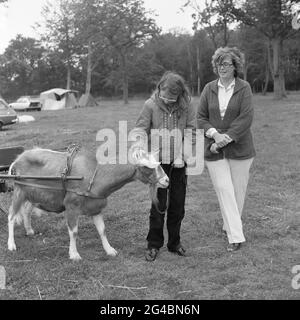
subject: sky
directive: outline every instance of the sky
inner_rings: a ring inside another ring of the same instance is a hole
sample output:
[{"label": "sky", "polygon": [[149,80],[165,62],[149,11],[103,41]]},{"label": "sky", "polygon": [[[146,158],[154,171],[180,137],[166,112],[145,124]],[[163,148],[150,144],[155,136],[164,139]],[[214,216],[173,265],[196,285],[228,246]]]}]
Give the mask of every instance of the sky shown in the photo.
[{"label": "sky", "polygon": [[[39,21],[41,17],[40,13],[47,0],[9,0],[7,5],[0,5],[0,53],[3,53],[5,49],[8,45],[10,40],[15,38],[17,34],[21,34],[26,37],[31,37],[36,38],[37,36],[32,27],[34,23]],[[154,10],[158,16],[154,17],[158,26],[162,28],[163,32],[165,32],[171,29],[182,29],[191,33],[193,21],[191,17],[192,12],[190,9],[183,12],[180,9],[182,5],[187,1],[185,0],[144,0],[145,6],[147,10],[150,9]]]}]

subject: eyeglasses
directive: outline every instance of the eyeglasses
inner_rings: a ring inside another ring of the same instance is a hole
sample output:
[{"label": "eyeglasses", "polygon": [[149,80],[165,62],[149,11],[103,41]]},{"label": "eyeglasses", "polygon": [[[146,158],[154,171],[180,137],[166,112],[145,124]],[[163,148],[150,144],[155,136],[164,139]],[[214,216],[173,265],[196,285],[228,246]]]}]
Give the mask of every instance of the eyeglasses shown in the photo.
[{"label": "eyeglasses", "polygon": [[160,100],[161,99],[166,103],[174,103],[178,100],[176,99],[170,99],[163,97],[160,95],[159,96]]},{"label": "eyeglasses", "polygon": [[227,68],[233,65],[234,64],[227,63],[229,62],[225,62],[223,63],[217,64],[218,68],[222,68],[221,67]]}]

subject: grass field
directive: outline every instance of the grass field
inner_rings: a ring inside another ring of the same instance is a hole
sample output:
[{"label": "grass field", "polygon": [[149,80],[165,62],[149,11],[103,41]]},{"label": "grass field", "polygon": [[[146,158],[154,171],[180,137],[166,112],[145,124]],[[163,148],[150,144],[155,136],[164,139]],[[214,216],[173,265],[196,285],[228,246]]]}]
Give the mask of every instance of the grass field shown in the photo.
[{"label": "grass field", "polygon": [[[39,218],[33,217],[33,226],[37,235],[27,238],[23,227],[17,226],[15,236],[17,251],[12,253],[7,250],[7,217],[0,211],[0,262],[7,270],[7,289],[0,291],[0,299],[160,299],[170,299],[180,300],[189,299],[300,299],[300,290],[293,289],[291,283],[293,278],[292,267],[300,264],[299,158],[300,154],[300,95],[290,95],[286,101],[275,101],[270,97],[255,96],[255,119],[253,127],[257,156],[251,169],[251,175],[243,217],[244,231],[247,241],[240,251],[233,253],[226,252],[227,241],[221,231],[222,221],[216,197],[206,168],[200,176],[189,177],[186,204],[186,214],[182,227],[182,241],[188,252],[188,256],[184,258],[169,253],[164,246],[155,262],[149,263],[144,260],[150,202],[147,188],[139,182],[128,184],[109,198],[105,219],[107,235],[111,245],[120,252],[116,258],[107,257],[101,245],[101,241],[91,220],[85,217],[80,218],[78,250],[84,260],[77,263],[68,260],[69,235],[62,214],[46,214]],[[64,147],[71,143],[78,143],[96,151],[96,132],[102,128],[118,128],[118,120],[127,120],[129,131],[133,126],[143,101],[131,101],[127,107],[120,102],[102,102],[101,107],[74,110],[33,112],[36,122],[16,125],[0,132],[0,146],[22,145],[27,148],[37,146],[56,149]],[[0,206],[8,210],[11,194],[0,194]]]}]

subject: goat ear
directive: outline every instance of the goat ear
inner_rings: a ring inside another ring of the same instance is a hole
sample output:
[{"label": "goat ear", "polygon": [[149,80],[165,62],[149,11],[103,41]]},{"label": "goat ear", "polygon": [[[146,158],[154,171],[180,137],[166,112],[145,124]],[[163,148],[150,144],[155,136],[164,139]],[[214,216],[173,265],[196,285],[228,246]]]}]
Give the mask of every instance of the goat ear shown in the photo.
[{"label": "goat ear", "polygon": [[130,163],[135,165],[149,167],[149,159],[148,154],[144,149],[139,147],[135,147],[129,154],[129,159]]},{"label": "goat ear", "polygon": [[136,148],[132,151],[131,156],[135,162],[139,162],[142,158],[145,153],[145,151],[141,148]]},{"label": "goat ear", "polygon": [[138,159],[138,165],[147,167],[153,169],[157,167],[160,163],[156,161],[152,154],[147,154],[149,153],[144,152],[141,157],[142,158]]},{"label": "goat ear", "polygon": [[151,153],[155,159],[157,162],[159,158],[159,155],[160,151],[158,150],[155,151]]},{"label": "goat ear", "polygon": [[160,162],[156,160],[158,160],[158,157],[154,155],[156,154],[151,153],[149,157],[149,162],[150,162],[152,167],[154,167],[154,168],[159,166],[160,164]]}]

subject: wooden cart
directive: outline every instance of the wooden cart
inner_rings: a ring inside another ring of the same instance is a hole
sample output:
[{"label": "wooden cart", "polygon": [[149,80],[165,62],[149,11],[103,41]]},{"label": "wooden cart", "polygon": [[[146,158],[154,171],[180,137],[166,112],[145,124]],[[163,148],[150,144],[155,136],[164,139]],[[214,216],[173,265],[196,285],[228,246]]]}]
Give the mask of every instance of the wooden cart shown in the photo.
[{"label": "wooden cart", "polygon": [[[20,146],[15,146],[11,147],[4,147],[0,148],[0,174],[6,174],[10,166],[17,157],[17,156],[23,152],[24,152],[24,147]],[[0,192],[6,192],[7,190],[6,184],[4,178],[0,178]]]}]

